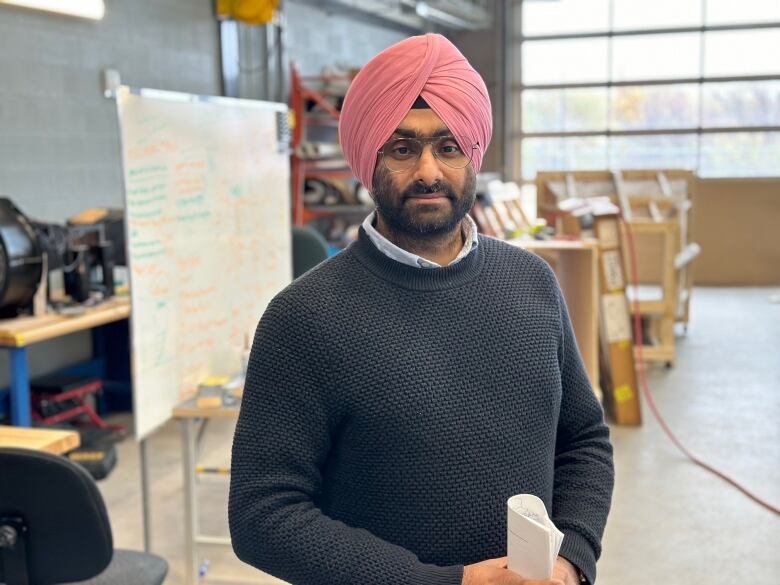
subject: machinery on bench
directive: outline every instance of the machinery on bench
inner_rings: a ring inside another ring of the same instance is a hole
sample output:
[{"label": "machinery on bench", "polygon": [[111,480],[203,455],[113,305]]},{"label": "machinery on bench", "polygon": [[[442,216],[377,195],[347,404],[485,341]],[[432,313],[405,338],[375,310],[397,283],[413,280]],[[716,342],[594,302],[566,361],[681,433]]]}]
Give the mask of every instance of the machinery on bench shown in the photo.
[{"label": "machinery on bench", "polygon": [[[126,264],[125,256],[123,211],[119,210],[88,210],[64,225],[31,220],[8,198],[0,197],[0,319],[26,315],[38,316],[52,310],[64,315],[75,314],[114,295],[114,267]],[[72,452],[69,457],[83,465],[97,479],[105,477],[114,465],[116,456],[111,443],[126,432],[124,427],[107,423],[95,410],[91,402],[102,390],[103,382],[100,378],[87,376],[61,376],[55,374],[31,381],[32,418],[37,425],[49,426],[75,423],[82,436],[82,448]]]},{"label": "machinery on bench", "polygon": [[[47,304],[56,308],[66,306],[66,296],[72,305],[104,299],[114,295],[114,266],[125,265],[123,214],[121,210],[90,210],[65,225],[32,221],[6,197],[0,197],[0,318],[7,318],[27,313],[37,314],[45,307],[34,307],[35,294],[44,291]],[[64,286],[57,286],[58,279]]]}]

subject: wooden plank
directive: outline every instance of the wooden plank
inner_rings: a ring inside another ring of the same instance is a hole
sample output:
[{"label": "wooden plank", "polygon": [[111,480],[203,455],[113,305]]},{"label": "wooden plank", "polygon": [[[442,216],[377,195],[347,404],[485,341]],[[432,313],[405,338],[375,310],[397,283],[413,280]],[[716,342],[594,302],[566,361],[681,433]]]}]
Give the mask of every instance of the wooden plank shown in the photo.
[{"label": "wooden plank", "polygon": [[470,214],[477,225],[478,229],[481,233],[490,236],[495,237],[499,234],[494,230],[493,226],[489,221],[485,213],[483,205],[478,200],[471,209]]},{"label": "wooden plank", "polygon": [[126,297],[114,297],[96,307],[86,309],[83,314],[75,316],[67,316],[56,314],[49,314],[38,317],[20,317],[13,319],[0,320],[0,346],[13,347],[21,347],[76,332],[84,330],[130,317],[130,300]]},{"label": "wooden plank", "polygon": [[487,221],[491,228],[497,236],[501,238],[504,237],[505,233],[504,229],[501,224],[493,207],[491,206],[485,206],[483,209],[484,214]]},{"label": "wooden plank", "polygon": [[631,221],[630,226],[633,233],[652,234],[658,234],[666,236],[668,232],[673,232],[677,229],[678,223],[675,221],[664,221],[658,222],[650,220],[640,220],[639,219]]},{"label": "wooden plank", "polygon": [[567,173],[565,177],[566,187],[566,193],[568,198],[577,197],[577,192],[575,176],[571,173]]},{"label": "wooden plank", "polygon": [[[674,365],[676,359],[676,355],[674,349],[670,349],[661,345],[655,346],[644,345],[641,350],[643,359],[648,362],[667,362]],[[638,360],[638,348],[634,348],[636,356]]]},{"label": "wooden plank", "polygon": [[510,234],[516,231],[518,227],[513,220],[508,211],[503,201],[493,201],[492,208],[495,212],[497,218],[501,225],[502,229],[505,234]]},{"label": "wooden plank", "polygon": [[557,276],[567,305],[578,346],[591,383],[596,392],[601,395],[599,379],[598,308],[599,301],[598,260],[597,247],[584,247],[578,250],[559,251]]},{"label": "wooden plank", "polygon": [[663,196],[672,199],[673,195],[666,173],[660,170],[657,174],[657,180],[659,184]]},{"label": "wooden plank", "polygon": [[677,205],[675,201],[666,199],[659,195],[647,194],[641,195],[631,195],[629,196],[631,204],[635,207],[648,206],[653,203],[659,210],[668,211],[671,209],[677,209]]},{"label": "wooden plank", "polygon": [[627,221],[631,221],[633,216],[631,205],[625,192],[623,183],[624,179],[621,171],[618,170],[612,173],[612,178],[615,186],[615,190],[619,204],[621,208],[623,216]]},{"label": "wooden plank", "polygon": [[518,229],[529,228],[530,224],[526,219],[519,206],[519,200],[507,200],[503,202],[506,211]]},{"label": "wooden plank", "polygon": [[[639,311],[641,315],[656,314],[662,314],[668,311],[669,306],[669,302],[663,301],[643,301],[639,300]],[[634,304],[632,300],[631,304],[632,308]]]},{"label": "wooden plank", "polygon": [[625,289],[627,280],[623,274],[623,263],[620,233],[620,217],[616,214],[596,216],[594,226],[599,242],[600,302],[599,319],[601,334],[602,387],[605,395],[605,406],[617,424],[634,425],[641,425],[641,413],[639,391],[635,368],[632,319]]},{"label": "wooden plank", "polygon": [[9,447],[29,449],[48,452],[57,455],[66,453],[80,446],[80,435],[75,431],[52,429],[28,428],[0,425],[0,447]]},{"label": "wooden plank", "polygon": [[658,205],[655,201],[648,202],[648,208],[650,213],[650,217],[656,222],[660,222],[664,219]]}]

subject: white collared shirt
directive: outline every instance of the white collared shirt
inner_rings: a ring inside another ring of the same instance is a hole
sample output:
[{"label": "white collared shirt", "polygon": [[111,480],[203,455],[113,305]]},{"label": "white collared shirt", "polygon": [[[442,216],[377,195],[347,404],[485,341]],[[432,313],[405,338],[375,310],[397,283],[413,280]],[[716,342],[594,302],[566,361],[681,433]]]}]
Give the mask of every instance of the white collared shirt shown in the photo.
[{"label": "white collared shirt", "polygon": [[[364,219],[362,226],[377,249],[390,258],[407,265],[419,268],[442,268],[439,264],[407,251],[397,246],[377,231],[373,225],[376,215],[376,210]],[[462,223],[463,229],[464,245],[459,253],[450,265],[455,264],[468,255],[472,250],[478,246],[478,228],[470,215],[466,215],[467,221]]]}]

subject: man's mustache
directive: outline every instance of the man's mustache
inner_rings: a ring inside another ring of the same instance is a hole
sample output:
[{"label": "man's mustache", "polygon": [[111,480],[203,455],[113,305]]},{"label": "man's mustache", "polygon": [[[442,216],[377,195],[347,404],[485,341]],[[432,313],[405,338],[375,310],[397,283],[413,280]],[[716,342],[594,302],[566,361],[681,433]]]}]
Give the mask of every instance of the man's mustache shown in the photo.
[{"label": "man's mustache", "polygon": [[437,181],[430,185],[419,182],[414,183],[405,189],[401,194],[402,202],[415,195],[437,193],[441,193],[452,200],[457,199],[457,195],[451,185],[442,181]]}]

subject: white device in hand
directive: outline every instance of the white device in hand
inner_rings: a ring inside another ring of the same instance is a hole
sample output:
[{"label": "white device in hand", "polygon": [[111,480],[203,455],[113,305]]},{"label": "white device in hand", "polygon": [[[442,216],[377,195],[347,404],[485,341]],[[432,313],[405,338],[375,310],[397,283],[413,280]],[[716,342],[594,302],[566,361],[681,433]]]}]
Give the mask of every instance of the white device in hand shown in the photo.
[{"label": "white device in hand", "polygon": [[549,518],[543,501],[536,496],[529,494],[521,494],[511,497],[507,502],[507,539],[508,569],[526,578],[542,580],[551,578],[554,565],[564,536]]}]

